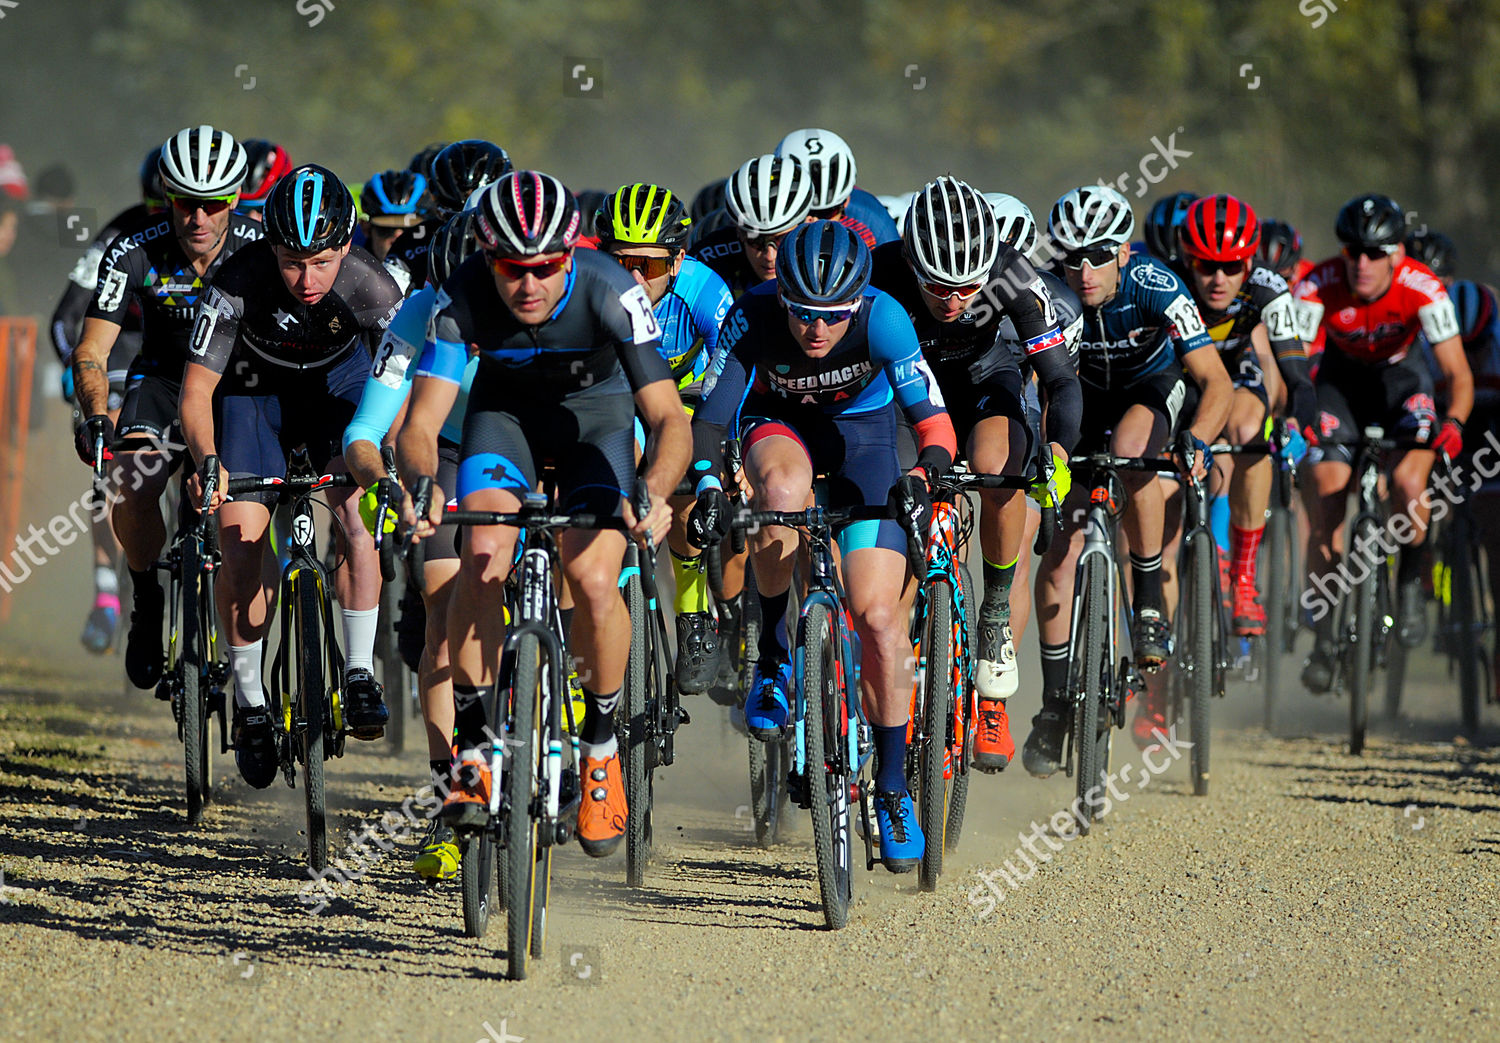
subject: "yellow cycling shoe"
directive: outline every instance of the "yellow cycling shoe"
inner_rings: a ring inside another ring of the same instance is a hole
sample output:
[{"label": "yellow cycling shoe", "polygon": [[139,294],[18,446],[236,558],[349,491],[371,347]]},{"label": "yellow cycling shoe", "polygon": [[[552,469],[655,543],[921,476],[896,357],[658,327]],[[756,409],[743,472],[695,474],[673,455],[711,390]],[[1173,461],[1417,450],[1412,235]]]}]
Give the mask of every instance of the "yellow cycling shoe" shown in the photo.
[{"label": "yellow cycling shoe", "polygon": [[456,842],[453,829],[438,819],[434,819],[422,848],[413,861],[413,868],[417,875],[430,881],[447,880],[457,876],[460,866],[460,850]]},{"label": "yellow cycling shoe", "polygon": [[[586,707],[586,699],[581,684],[575,671],[569,670],[568,682],[572,706],[573,719],[581,729]],[[567,714],[565,710],[562,716],[562,726],[564,733],[570,733]]]}]

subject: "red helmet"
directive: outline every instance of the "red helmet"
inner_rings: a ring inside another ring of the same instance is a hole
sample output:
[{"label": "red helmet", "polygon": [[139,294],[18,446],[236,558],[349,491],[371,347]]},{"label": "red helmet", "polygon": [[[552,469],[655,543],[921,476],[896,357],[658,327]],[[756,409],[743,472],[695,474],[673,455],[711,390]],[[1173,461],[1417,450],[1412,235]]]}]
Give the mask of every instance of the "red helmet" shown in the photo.
[{"label": "red helmet", "polygon": [[251,139],[243,142],[248,157],[248,170],[241,192],[240,205],[255,207],[263,206],[275,182],[293,168],[285,149],[274,143],[261,139]]},{"label": "red helmet", "polygon": [[1254,256],[1260,241],[1259,223],[1252,208],[1235,197],[1221,194],[1196,200],[1189,206],[1180,229],[1181,248],[1188,256],[1217,261],[1240,261]]}]

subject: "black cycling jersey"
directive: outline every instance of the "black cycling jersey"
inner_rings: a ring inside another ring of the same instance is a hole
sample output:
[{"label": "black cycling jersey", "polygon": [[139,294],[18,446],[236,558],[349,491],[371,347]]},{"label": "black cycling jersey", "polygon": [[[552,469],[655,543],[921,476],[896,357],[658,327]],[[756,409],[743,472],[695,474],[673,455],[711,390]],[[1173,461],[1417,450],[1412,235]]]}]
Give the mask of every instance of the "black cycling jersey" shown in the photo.
[{"label": "black cycling jersey", "polygon": [[736,228],[732,226],[716,231],[693,246],[688,255],[706,264],[720,276],[736,296],[762,281],[756,275],[745,254]]},{"label": "black cycling jersey", "polygon": [[343,259],[331,290],[311,307],[296,299],[283,282],[271,243],[264,241],[239,252],[220,269],[199,310],[191,345],[191,361],[222,375],[234,357],[241,386],[253,386],[254,373],[279,374],[325,368],[342,359],[360,343],[371,354],[402,301],[400,289],[388,272],[365,249],[353,248]]},{"label": "black cycling jersey", "polygon": [[1316,425],[1318,414],[1317,396],[1313,386],[1307,354],[1297,332],[1297,310],[1286,281],[1271,269],[1256,266],[1244,281],[1238,293],[1223,313],[1210,313],[1200,299],[1199,306],[1208,334],[1215,344],[1228,371],[1235,373],[1245,353],[1254,354],[1250,333],[1263,321],[1279,368],[1286,383],[1288,411],[1302,429]]},{"label": "black cycling jersey", "polygon": [[[147,216],[149,212],[144,204],[138,204],[123,211],[110,221],[75,264],[70,273],[68,285],[53,312],[50,329],[53,344],[60,361],[67,365],[81,337],[85,316],[98,285],[102,261],[108,248],[124,227]],[[133,348],[128,353],[131,359],[139,348],[142,314],[139,298],[131,296],[116,348],[111,351],[112,361],[117,351],[120,338]]]},{"label": "black cycling jersey", "polygon": [[516,401],[531,405],[605,382],[622,368],[633,391],[660,380],[671,381],[671,373],[660,353],[660,327],[648,295],[620,265],[596,250],[575,250],[564,293],[548,320],[538,325],[523,324],[502,301],[483,254],[469,257],[439,290],[417,374],[461,383],[471,345],[479,350],[481,371],[496,370],[507,379],[485,385],[515,396]]},{"label": "black cycling jersey", "polygon": [[982,289],[958,320],[939,322],[927,308],[915,273],[905,259],[900,241],[877,247],[871,283],[894,297],[912,319],[924,357],[931,366],[941,387],[955,389],[987,382],[1002,372],[1017,370],[1018,362],[1002,331],[1008,330],[1040,378],[1047,396],[1047,437],[1070,452],[1078,438],[1081,415],[1081,391],[1053,299],[1041,277],[1023,255],[1003,243]]},{"label": "black cycling jersey", "polygon": [[263,225],[239,214],[231,215],[222,247],[203,275],[197,274],[172,229],[169,213],[144,214],[122,226],[120,233],[109,245],[100,264],[99,283],[85,315],[125,326],[132,301],[138,302],[142,311],[143,338],[140,357],[176,379],[185,365],[198,307],[207,285],[239,249],[262,238]]},{"label": "black cycling jersey", "polygon": [[404,294],[423,288],[427,279],[427,253],[432,238],[443,225],[444,221],[427,221],[401,231],[394,241],[383,263],[401,287]]}]

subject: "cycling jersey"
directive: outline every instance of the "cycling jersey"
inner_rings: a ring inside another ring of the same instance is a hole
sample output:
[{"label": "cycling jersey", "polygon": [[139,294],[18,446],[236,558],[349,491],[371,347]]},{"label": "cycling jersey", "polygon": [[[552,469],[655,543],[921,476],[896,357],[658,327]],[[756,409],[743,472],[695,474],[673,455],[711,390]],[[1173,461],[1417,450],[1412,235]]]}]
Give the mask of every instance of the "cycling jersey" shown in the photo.
[{"label": "cycling jersey", "polygon": [[1263,322],[1280,371],[1287,384],[1288,411],[1302,430],[1316,425],[1318,409],[1304,347],[1297,333],[1298,319],[1297,307],[1283,278],[1270,269],[1256,266],[1244,280],[1238,293],[1223,313],[1210,313],[1199,305],[1209,336],[1216,346],[1227,371],[1236,376],[1236,385],[1259,389],[1258,396],[1264,398],[1263,378],[1250,333]]},{"label": "cycling jersey", "polygon": [[[1474,298],[1478,306],[1469,314],[1459,316],[1461,338],[1474,382],[1474,410],[1465,426],[1473,427],[1475,415],[1482,411],[1488,414],[1500,413],[1500,302],[1494,288],[1462,279],[1449,286],[1450,297],[1455,299],[1469,287],[1473,288]],[[1440,405],[1447,406],[1448,378],[1440,367],[1430,342],[1423,334],[1419,339],[1422,358],[1434,380]]]},{"label": "cycling jersey", "polygon": [[685,257],[679,272],[653,309],[661,330],[661,352],[685,399],[696,399],[701,390],[702,380],[718,343],[720,326],[733,302],[733,297],[724,281],[714,270],[704,263]]},{"label": "cycling jersey", "polygon": [[[149,213],[144,204],[137,204],[113,218],[76,263],[70,273],[68,285],[54,310],[50,325],[51,337],[60,362],[65,366],[70,365],[73,351],[81,340],[85,316],[99,282],[100,268],[107,249],[126,224],[135,221]],[[142,309],[139,299],[131,295],[123,322],[110,352],[106,368],[110,387],[109,406],[111,410],[119,408],[129,369],[139,353],[142,339]]]},{"label": "cycling jersey", "polygon": [[1406,358],[1419,332],[1425,333],[1434,344],[1459,334],[1459,326],[1450,300],[1439,279],[1423,264],[1405,256],[1396,263],[1390,287],[1380,298],[1368,302],[1357,299],[1348,283],[1346,261],[1338,255],[1317,265],[1297,286],[1295,296],[1299,304],[1301,340],[1319,350],[1335,349],[1354,362],[1370,365],[1394,364]]},{"label": "cycling jersey", "polygon": [[143,214],[122,227],[103,255],[97,288],[85,316],[124,326],[132,300],[138,301],[142,310],[142,360],[149,362],[166,379],[178,381],[187,358],[197,312],[205,287],[239,249],[262,238],[263,226],[252,219],[236,214],[230,217],[221,249],[201,276],[180,246],[167,213]]},{"label": "cycling jersey", "polygon": [[431,239],[445,222],[441,220],[430,220],[402,230],[393,242],[383,264],[405,294],[423,286],[427,280],[427,254]]},{"label": "cycling jersey", "polygon": [[[988,413],[980,404],[1010,407],[1000,413],[1024,423],[1024,406],[1020,398],[1020,369],[1010,347],[1001,337],[1002,322],[1009,319],[1011,333],[1021,343],[1026,358],[1040,376],[1048,396],[1047,436],[1069,452],[1077,441],[1082,403],[1076,372],[1068,357],[1065,337],[1059,327],[1054,303],[1039,275],[1023,255],[1003,243],[982,290],[958,319],[947,323],[934,318],[924,301],[917,277],[903,255],[903,245],[894,241],[875,250],[871,284],[887,292],[905,309],[915,329],[921,350],[946,394],[957,404],[972,397],[975,409],[956,409],[955,422],[967,429]],[[992,383],[1008,387],[1006,392],[986,388]],[[974,388],[973,396],[960,393]],[[999,376],[1007,370],[1015,377]]]},{"label": "cycling jersey", "polygon": [[[1048,271],[1038,271],[1038,275],[1051,300],[1071,365],[1076,374],[1083,324],[1083,305],[1077,295],[1063,279]],[[1009,316],[1002,317],[998,334],[1001,342],[1005,344],[1028,379],[1031,375],[1031,362],[1026,347]]]},{"label": "cycling jersey", "polygon": [[1080,344],[1078,376],[1086,385],[1101,390],[1116,390],[1132,386],[1175,365],[1190,352],[1211,345],[1198,307],[1180,279],[1160,260],[1132,254],[1121,272],[1117,293],[1097,308],[1085,307]]},{"label": "cycling jersey", "polygon": [[736,296],[760,282],[744,252],[737,229],[731,225],[715,232],[694,244],[688,256],[705,264],[717,274]]},{"label": "cycling jersey", "polygon": [[876,196],[855,186],[845,207],[846,217],[857,223],[871,234],[874,242],[867,241],[873,247],[900,239],[900,232],[890,214]]}]

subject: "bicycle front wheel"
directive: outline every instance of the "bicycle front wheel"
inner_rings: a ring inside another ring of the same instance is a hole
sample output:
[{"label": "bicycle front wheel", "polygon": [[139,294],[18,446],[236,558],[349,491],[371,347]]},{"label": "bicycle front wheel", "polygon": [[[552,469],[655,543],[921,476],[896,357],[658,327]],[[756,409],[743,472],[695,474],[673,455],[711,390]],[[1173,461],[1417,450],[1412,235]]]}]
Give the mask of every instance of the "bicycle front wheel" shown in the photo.
[{"label": "bicycle front wheel", "polygon": [[183,542],[178,583],[181,594],[177,656],[177,668],[180,678],[181,717],[188,824],[197,824],[201,818],[208,781],[208,766],[206,760],[206,731],[203,710],[205,700],[201,688],[204,679],[201,619],[199,592],[201,564],[196,541],[190,538]]},{"label": "bicycle front wheel", "polygon": [[482,832],[464,839],[461,844],[460,875],[465,936],[482,938],[486,931],[496,886],[494,837],[487,828]]},{"label": "bicycle front wheel", "polygon": [[[971,778],[971,761],[976,724],[973,718],[972,699],[972,673],[969,649],[959,644],[963,633],[956,626],[952,640],[953,644],[955,688],[953,694],[953,733],[946,740],[954,750],[951,760],[951,780],[944,840],[947,855],[957,850],[965,817],[968,791]],[[955,574],[958,582],[959,602],[965,613],[973,606],[972,581],[965,565],[957,564]]]},{"label": "bicycle front wheel", "polygon": [[317,872],[326,868],[328,855],[326,828],[326,801],[324,772],[326,719],[325,714],[326,692],[321,631],[321,605],[319,585],[315,572],[304,567],[294,575],[297,648],[296,660],[298,711],[303,720],[301,740],[309,865]]},{"label": "bicycle front wheel", "polygon": [[[1376,659],[1375,637],[1377,626],[1379,571],[1387,566],[1383,560],[1369,564],[1365,578],[1359,583],[1354,595],[1355,626],[1350,691],[1350,752],[1355,756],[1363,753],[1368,721],[1368,697],[1371,687]],[[1377,546],[1378,530],[1373,521],[1368,520],[1360,527],[1352,547]]]},{"label": "bicycle front wheel", "polygon": [[[625,586],[625,597],[631,621],[631,642],[621,709],[623,714],[619,735],[627,810],[626,827],[626,864],[627,886],[642,887],[649,851],[652,771],[649,762],[652,737],[648,711],[648,691],[652,673],[651,620],[648,616],[641,579],[638,571],[631,574]],[[644,560],[640,567],[651,567]]]},{"label": "bicycle front wheel", "polygon": [[852,892],[852,856],[849,782],[843,773],[838,748],[844,693],[840,691],[837,666],[838,650],[828,609],[823,605],[814,605],[802,619],[799,644],[803,651],[805,706],[804,730],[807,782],[810,799],[820,894],[826,923],[831,930],[846,927]]},{"label": "bicycle front wheel", "polygon": [[[536,870],[540,847],[539,826],[531,814],[532,792],[537,770],[535,711],[541,700],[540,670],[541,664],[539,641],[529,634],[517,641],[510,717],[506,731],[506,748],[503,759],[506,796],[507,843],[506,848],[507,947],[510,977],[514,980],[525,980],[533,939],[542,919],[536,916]],[[543,882],[540,895],[544,918],[546,886]]]},{"label": "bicycle front wheel", "polygon": [[1085,613],[1079,636],[1082,649],[1074,649],[1074,663],[1082,661],[1083,673],[1077,681],[1073,728],[1076,797],[1074,811],[1080,835],[1088,835],[1093,821],[1093,807],[1102,802],[1104,755],[1100,732],[1111,727],[1111,720],[1100,713],[1107,695],[1106,670],[1113,670],[1113,656],[1109,649],[1110,600],[1108,596],[1109,580],[1106,561],[1096,554],[1086,561],[1083,577]]},{"label": "bicycle front wheel", "polygon": [[1471,525],[1461,512],[1453,521],[1449,552],[1450,585],[1449,626],[1449,652],[1457,658],[1458,666],[1461,716],[1463,728],[1471,732],[1477,729],[1479,721],[1482,673],[1478,635],[1477,593],[1480,586]]},{"label": "bicycle front wheel", "polygon": [[1264,544],[1264,564],[1259,573],[1265,578],[1262,597],[1268,614],[1264,642],[1265,652],[1264,687],[1264,727],[1268,732],[1273,730],[1276,700],[1283,677],[1283,659],[1291,623],[1287,600],[1291,564],[1290,531],[1290,512],[1274,506],[1267,521]]},{"label": "bicycle front wheel", "polygon": [[923,677],[921,714],[918,723],[922,731],[918,760],[916,804],[926,843],[919,869],[919,888],[924,891],[935,891],[942,871],[946,837],[947,788],[944,779],[947,756],[953,695],[951,645],[952,638],[951,587],[945,578],[933,582],[928,592],[926,624],[921,636],[926,663]]},{"label": "bicycle front wheel", "polygon": [[1214,654],[1213,643],[1217,570],[1211,536],[1207,531],[1200,531],[1192,538],[1188,559],[1191,563],[1190,606],[1180,606],[1179,611],[1189,611],[1188,670],[1189,725],[1192,742],[1190,764],[1194,793],[1199,796],[1207,795],[1209,789],[1211,701],[1214,689]]}]

